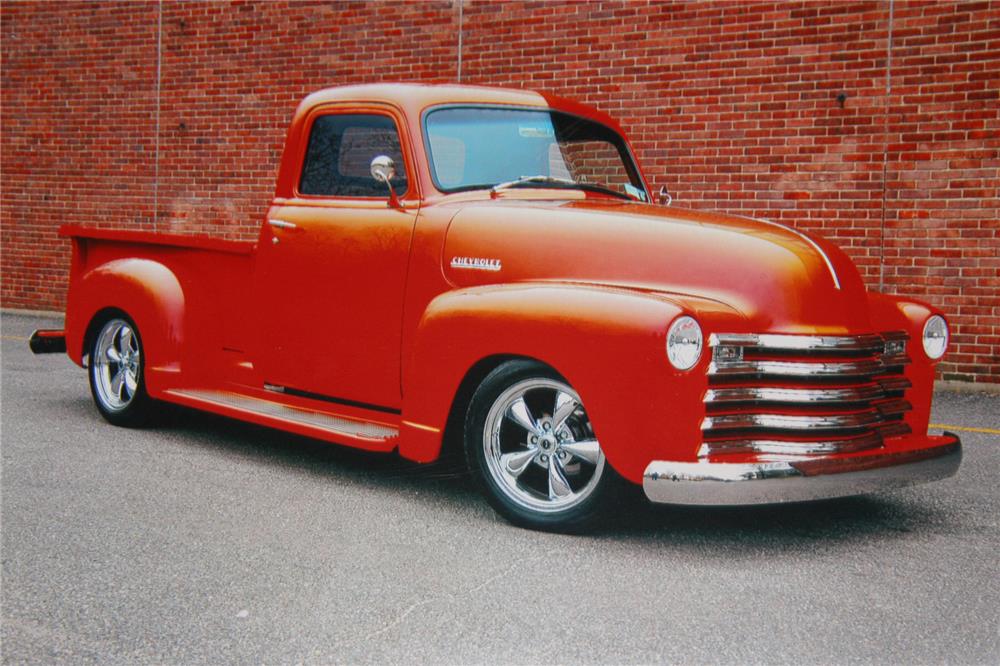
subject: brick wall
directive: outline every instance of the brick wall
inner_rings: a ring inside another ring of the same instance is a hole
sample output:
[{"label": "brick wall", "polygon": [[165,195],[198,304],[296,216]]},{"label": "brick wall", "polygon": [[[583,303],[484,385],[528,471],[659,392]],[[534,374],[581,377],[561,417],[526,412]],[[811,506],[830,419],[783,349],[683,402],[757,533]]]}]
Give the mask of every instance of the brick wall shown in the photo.
[{"label": "brick wall", "polygon": [[856,260],[871,287],[930,300],[951,313],[955,343],[942,371],[945,378],[1000,383],[1000,203],[1000,2],[590,3],[455,2],[325,3],[234,2],[96,3],[4,2],[0,8],[2,56],[2,187],[0,272],[4,307],[59,309],[64,303],[68,248],[54,233],[62,222],[253,238],[271,192],[286,124],[299,98],[322,86],[375,81],[454,81],[458,75],[460,25],[462,82],[541,89],[587,102],[618,117],[631,135],[651,182],[667,185],[680,205],[768,217],[832,238]]}]

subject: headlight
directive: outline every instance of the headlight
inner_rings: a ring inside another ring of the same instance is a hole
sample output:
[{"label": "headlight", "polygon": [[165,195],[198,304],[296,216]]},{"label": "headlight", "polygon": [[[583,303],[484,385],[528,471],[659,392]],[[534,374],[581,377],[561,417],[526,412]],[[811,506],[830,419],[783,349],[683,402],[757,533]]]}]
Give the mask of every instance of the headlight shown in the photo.
[{"label": "headlight", "polygon": [[680,370],[687,370],[694,366],[699,360],[703,343],[702,331],[696,320],[689,316],[681,316],[675,320],[668,330],[667,339],[667,351],[668,359],[674,367]]},{"label": "headlight", "polygon": [[949,333],[947,325],[944,319],[938,315],[934,315],[928,319],[924,326],[922,337],[924,351],[930,359],[935,360],[939,359],[945,354],[949,339]]}]

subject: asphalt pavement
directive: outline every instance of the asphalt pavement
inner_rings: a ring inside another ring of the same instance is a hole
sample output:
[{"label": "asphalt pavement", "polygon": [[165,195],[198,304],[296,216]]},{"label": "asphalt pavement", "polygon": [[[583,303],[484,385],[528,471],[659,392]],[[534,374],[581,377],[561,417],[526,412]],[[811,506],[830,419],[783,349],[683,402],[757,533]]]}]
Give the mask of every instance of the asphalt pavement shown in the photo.
[{"label": "asphalt pavement", "polygon": [[[790,663],[997,664],[1000,660],[1000,433],[961,431],[966,458],[957,477],[929,485],[870,496],[780,507],[732,509],[656,508],[630,515],[613,529],[583,538],[539,533],[509,527],[451,468],[362,453],[178,408],[157,428],[126,431],[103,422],[91,401],[85,373],[62,355],[32,356],[25,341],[32,328],[61,326],[58,320],[7,314],[2,315],[2,420],[0,424],[0,527],[2,566],[0,647],[4,663],[554,663]],[[1000,394],[940,392],[936,396],[933,423],[1000,431]]]}]

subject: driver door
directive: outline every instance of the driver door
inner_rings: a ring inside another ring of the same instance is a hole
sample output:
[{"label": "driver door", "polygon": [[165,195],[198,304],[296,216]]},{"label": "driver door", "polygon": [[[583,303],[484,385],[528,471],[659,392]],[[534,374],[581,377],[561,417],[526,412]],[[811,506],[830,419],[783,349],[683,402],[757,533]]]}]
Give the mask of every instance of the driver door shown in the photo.
[{"label": "driver door", "polygon": [[[331,108],[316,115],[307,126],[308,141],[294,198],[276,201],[270,210],[259,240],[255,280],[258,339],[254,362],[266,383],[318,397],[388,411],[397,411],[401,402],[400,371],[401,322],[410,244],[416,217],[416,196],[411,192],[397,118],[384,108],[361,112],[355,106],[345,113]],[[387,154],[395,163],[396,175],[392,182],[402,205],[398,208],[388,206],[388,187],[372,178],[369,171],[372,158]]]}]

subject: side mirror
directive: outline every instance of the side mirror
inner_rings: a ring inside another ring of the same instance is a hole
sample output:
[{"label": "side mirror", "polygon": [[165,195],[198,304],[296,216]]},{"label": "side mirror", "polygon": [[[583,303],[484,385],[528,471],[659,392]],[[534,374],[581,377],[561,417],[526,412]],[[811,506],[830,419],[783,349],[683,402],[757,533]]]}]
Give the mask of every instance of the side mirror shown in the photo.
[{"label": "side mirror", "polygon": [[388,155],[378,155],[371,160],[370,167],[370,171],[372,178],[378,182],[385,183],[389,190],[389,206],[395,208],[401,208],[401,205],[396,195],[393,187],[391,181],[394,177],[396,172],[394,162]]},{"label": "side mirror", "polygon": [[395,170],[394,161],[389,157],[385,155],[378,155],[372,159],[370,166],[370,171],[371,175],[376,181],[388,184],[395,175]]},{"label": "side mirror", "polygon": [[665,206],[670,206],[672,202],[672,197],[667,190],[665,186],[661,186],[658,195],[658,204]]}]

